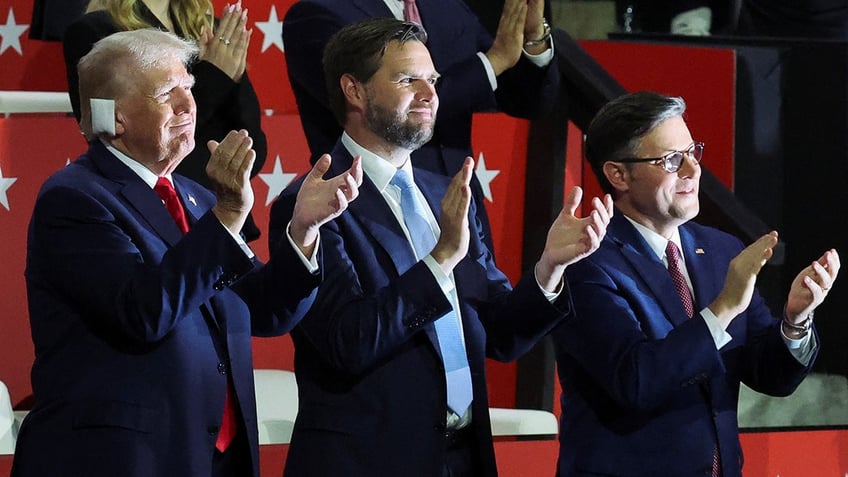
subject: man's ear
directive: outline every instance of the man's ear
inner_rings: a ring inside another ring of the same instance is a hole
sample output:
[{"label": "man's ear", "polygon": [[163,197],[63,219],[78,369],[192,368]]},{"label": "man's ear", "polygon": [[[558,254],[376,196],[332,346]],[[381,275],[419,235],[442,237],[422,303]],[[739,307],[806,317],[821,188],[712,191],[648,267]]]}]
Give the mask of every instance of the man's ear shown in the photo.
[{"label": "man's ear", "polygon": [[126,130],[125,123],[125,117],[120,111],[116,110],[114,115],[115,127],[114,133],[114,137],[119,137],[124,134]]},{"label": "man's ear", "polygon": [[340,86],[344,96],[351,105],[358,109],[363,109],[366,101],[365,95],[364,84],[358,81],[356,78],[349,74],[343,74],[340,79]]},{"label": "man's ear", "polygon": [[602,169],[607,181],[611,184],[614,189],[621,191],[629,189],[628,173],[629,172],[625,164],[608,161],[603,164]]}]

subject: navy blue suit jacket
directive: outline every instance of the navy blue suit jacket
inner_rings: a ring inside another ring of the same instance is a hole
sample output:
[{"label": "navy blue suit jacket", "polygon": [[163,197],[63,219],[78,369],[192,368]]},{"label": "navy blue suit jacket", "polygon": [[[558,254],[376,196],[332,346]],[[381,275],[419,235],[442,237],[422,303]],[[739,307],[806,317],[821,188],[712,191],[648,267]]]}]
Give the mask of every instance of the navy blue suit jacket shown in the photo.
[{"label": "navy blue suit jacket", "polygon": [[730,261],[745,247],[737,238],[715,229],[690,222],[680,228],[682,250],[694,290],[696,316],[689,320],[666,268],[632,224],[618,211],[610,223],[600,249],[568,270],[577,317],[554,330],[559,376],[562,388],[562,408],[558,475],[564,477],[596,475],[625,476],[708,476],[717,435],[724,477],[741,476],[742,452],[738,437],[737,406],[740,381],[765,394],[784,396],[792,392],[809,371],[791,355],[781,337],[780,323],[756,291],[748,308],[733,320],[727,331],[733,339],[718,351],[704,320],[697,316],[698,311],[709,305],[722,289]]},{"label": "navy blue suit jacket", "polygon": [[[413,164],[417,167],[441,174],[452,176],[459,171],[467,156],[472,156],[471,133],[473,113],[499,110],[512,116],[537,119],[552,109],[559,90],[559,72],[555,58],[546,68],[539,68],[522,56],[517,65],[501,74],[497,79],[498,89],[493,92],[482,62],[476,53],[488,51],[494,40],[463,0],[416,0],[428,38],[427,46],[436,69],[441,75],[436,87],[440,103],[433,139],[412,154]],[[343,130],[329,109],[322,63],[323,49],[330,37],[344,26],[372,17],[391,17],[392,13],[382,0],[299,0],[286,12],[283,31],[287,70],[313,161],[322,154],[330,151]],[[480,207],[479,213],[486,235],[490,237],[488,219],[483,208],[483,194],[475,175],[471,188]]]},{"label": "navy blue suit jacket", "polygon": [[258,476],[258,445],[251,348],[251,335],[279,335],[291,329],[305,313],[314,298],[319,277],[308,272],[287,241],[266,266],[247,256],[210,210],[216,199],[207,189],[179,175],[172,176],[192,228],[183,236],[157,194],[97,140],[83,156],[50,177],[39,192],[29,229],[26,279],[32,336],[36,355],[31,375],[35,402],[19,433],[12,475],[40,477],[49,475],[122,476],[210,476],[214,446],[223,413],[228,376],[232,378],[240,416],[251,448],[252,466],[242,474]]},{"label": "navy blue suit jacket", "polygon": [[[295,369],[299,392],[299,409],[286,462],[286,476],[380,476],[431,477],[440,474],[445,452],[444,430],[447,412],[445,378],[433,322],[450,310],[450,304],[424,261],[417,261],[397,219],[374,184],[366,176],[358,197],[340,217],[322,227],[321,240],[326,278],[308,315],[292,332],[295,348]],[[454,270],[467,352],[473,381],[472,428],[475,452],[482,465],[482,475],[496,475],[486,390],[485,357],[506,361],[515,360],[572,311],[567,287],[552,305],[541,292],[531,272],[514,288],[494,265],[489,250],[483,245],[471,211],[472,234],[468,254]],[[441,214],[440,202],[451,179],[416,168],[413,177],[437,217]],[[298,183],[287,188],[271,208],[271,230],[288,222],[298,187]],[[350,168],[352,158],[340,142],[334,149],[330,177]]]}]

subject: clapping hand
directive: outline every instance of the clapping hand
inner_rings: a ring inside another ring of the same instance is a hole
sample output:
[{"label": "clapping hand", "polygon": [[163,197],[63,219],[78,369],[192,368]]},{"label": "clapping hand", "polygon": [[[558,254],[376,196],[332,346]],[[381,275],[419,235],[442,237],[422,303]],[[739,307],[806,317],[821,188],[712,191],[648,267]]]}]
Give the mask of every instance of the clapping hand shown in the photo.
[{"label": "clapping hand", "polygon": [[298,193],[291,223],[290,233],[292,238],[306,256],[311,255],[319,233],[320,226],[339,216],[358,195],[358,191],[363,179],[363,174],[360,157],[356,155],[351,166],[347,171],[327,180],[323,179],[331,164],[331,158],[330,154],[324,154],[318,160],[305,178]]},{"label": "clapping hand", "polygon": [[581,187],[574,187],[569,194],[562,210],[549,229],[545,246],[543,253],[535,268],[537,279],[544,289],[553,292],[559,287],[565,268],[596,251],[605,235],[607,226],[613,214],[613,202],[609,193],[602,199],[595,197],[592,201],[593,208],[587,216],[580,218],[576,216],[575,212],[581,201],[583,193]]}]

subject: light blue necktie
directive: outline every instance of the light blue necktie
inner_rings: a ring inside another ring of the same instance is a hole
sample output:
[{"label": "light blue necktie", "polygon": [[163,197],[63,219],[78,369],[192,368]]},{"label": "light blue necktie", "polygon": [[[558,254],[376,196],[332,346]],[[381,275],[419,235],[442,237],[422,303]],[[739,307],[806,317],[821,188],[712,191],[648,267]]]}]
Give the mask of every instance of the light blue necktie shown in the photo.
[{"label": "light blue necktie", "polygon": [[[461,338],[458,316],[454,309],[434,322],[446,374],[448,406],[459,416],[464,416],[472,400],[472,384],[466,351]],[[421,259],[431,252],[436,242],[434,235],[427,220],[425,212],[415,193],[415,187],[409,176],[402,170],[398,170],[390,183],[399,188],[401,193],[400,203],[402,212],[417,258]]]}]

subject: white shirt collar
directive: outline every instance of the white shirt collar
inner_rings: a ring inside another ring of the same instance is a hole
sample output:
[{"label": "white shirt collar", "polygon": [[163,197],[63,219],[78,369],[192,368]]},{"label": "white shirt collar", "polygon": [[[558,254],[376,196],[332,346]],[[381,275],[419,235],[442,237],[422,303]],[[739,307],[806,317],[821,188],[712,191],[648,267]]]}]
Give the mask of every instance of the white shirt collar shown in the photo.
[{"label": "white shirt collar", "polygon": [[[139,176],[143,181],[149,185],[152,190],[155,186],[159,176],[158,176],[141,163],[131,158],[107,142],[101,139],[101,141],[107,149],[123,163]],[[173,183],[172,176],[169,174],[164,176]]]},{"label": "white shirt collar", "polygon": [[683,251],[681,244],[679,230],[675,228],[671,238],[668,239],[633,220],[629,216],[623,215],[637,230],[660,260],[667,262],[665,258],[665,250],[669,241],[675,243],[679,250]]},{"label": "white shirt collar", "polygon": [[[375,185],[382,194],[398,170],[386,160],[366,149],[357,143],[345,132],[342,133],[341,142],[352,156],[361,155],[363,171]],[[414,182],[414,178],[411,163],[407,158],[401,169],[405,171]]]}]

